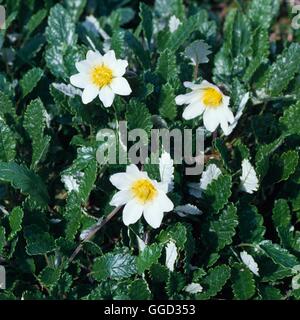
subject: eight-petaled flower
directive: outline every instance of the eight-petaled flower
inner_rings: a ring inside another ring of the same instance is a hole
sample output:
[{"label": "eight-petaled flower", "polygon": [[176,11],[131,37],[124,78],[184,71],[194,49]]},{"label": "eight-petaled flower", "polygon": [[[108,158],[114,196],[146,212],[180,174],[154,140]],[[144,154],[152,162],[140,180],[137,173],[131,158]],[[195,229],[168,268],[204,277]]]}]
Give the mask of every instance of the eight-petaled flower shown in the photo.
[{"label": "eight-petaled flower", "polygon": [[232,112],[229,108],[230,97],[224,95],[218,87],[204,80],[200,84],[196,84],[189,82],[184,82],[184,86],[193,90],[187,94],[176,96],[176,104],[181,105],[186,104],[188,105],[183,113],[183,119],[189,120],[197,117],[203,114],[203,120],[205,128],[210,132],[214,132],[220,123],[220,125],[226,136],[230,133],[228,122],[231,125],[234,121],[234,117]]},{"label": "eight-petaled flower", "polygon": [[147,173],[139,170],[136,165],[132,164],[126,167],[126,172],[122,173],[117,173],[111,176],[110,179],[111,183],[120,191],[115,194],[111,200],[110,205],[117,206],[125,205],[123,212],[123,221],[126,226],[135,223],[141,218],[142,214],[149,225],[154,228],[158,228],[161,224],[165,212],[173,211],[174,206],[171,200],[167,197],[163,183],[158,182],[149,178]]},{"label": "eight-petaled flower", "polygon": [[116,59],[114,50],[109,51],[103,56],[97,51],[88,50],[85,60],[76,63],[76,67],[79,73],[71,76],[70,80],[71,84],[79,88],[83,89],[82,102],[85,104],[89,103],[98,96],[105,107],[110,107],[114,101],[115,94],[125,96],[130,95],[131,89],[127,81],[123,76],[125,74],[128,63],[126,60]]}]

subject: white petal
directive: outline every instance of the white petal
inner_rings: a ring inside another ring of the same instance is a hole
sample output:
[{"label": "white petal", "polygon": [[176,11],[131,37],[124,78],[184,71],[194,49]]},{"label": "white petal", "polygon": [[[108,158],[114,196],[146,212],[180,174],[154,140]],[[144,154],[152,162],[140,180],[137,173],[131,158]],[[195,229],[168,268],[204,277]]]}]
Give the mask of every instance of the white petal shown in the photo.
[{"label": "white petal", "polygon": [[185,120],[189,120],[199,116],[203,113],[205,109],[203,105],[199,102],[197,102],[192,104],[191,104],[186,107],[182,115]]},{"label": "white petal", "polygon": [[214,132],[217,128],[220,122],[219,123],[219,119],[217,111],[210,108],[207,108],[204,113],[203,118],[203,122],[206,129],[211,132]]},{"label": "white petal", "polygon": [[177,105],[190,104],[194,102],[197,102],[197,100],[200,100],[200,96],[199,92],[198,92],[193,91],[186,94],[176,96],[175,101]]},{"label": "white petal", "polygon": [[88,73],[90,71],[91,67],[91,65],[86,61],[88,60],[84,60],[82,61],[76,62],[75,65],[77,70],[81,73]]},{"label": "white petal", "polygon": [[166,265],[168,269],[172,272],[174,271],[174,268],[176,260],[178,255],[177,248],[174,242],[173,241],[169,241],[167,245],[165,249],[166,249]]},{"label": "white petal", "polygon": [[247,251],[242,251],[240,254],[240,256],[243,262],[250,270],[252,272],[256,275],[259,276],[259,269],[257,264],[251,255],[246,252]]},{"label": "white petal", "polygon": [[164,212],[169,212],[173,210],[174,209],[174,205],[173,203],[168,197],[165,193],[164,191],[158,190],[158,195],[156,199],[154,200],[157,201],[159,204],[159,208]]},{"label": "white petal", "polygon": [[163,218],[164,215],[162,210],[159,205],[158,201],[153,201],[152,203],[147,205],[144,209],[144,210],[143,214],[146,221],[151,227],[155,229],[159,227],[161,225]]},{"label": "white petal", "polygon": [[130,190],[122,190],[118,192],[113,196],[113,197],[110,202],[110,205],[113,206],[120,206],[126,204],[128,202],[133,198],[131,193]]},{"label": "white petal", "polygon": [[106,108],[111,106],[114,100],[115,95],[114,93],[109,86],[106,86],[102,88],[99,93],[99,97],[103,104]]},{"label": "white petal", "polygon": [[116,65],[117,61],[115,56],[115,52],[113,50],[109,50],[103,57],[104,64],[108,66],[112,69],[114,70],[116,69]]},{"label": "white petal", "polygon": [[206,190],[208,186],[212,181],[217,179],[221,173],[221,170],[214,164],[210,164],[202,174],[202,176],[200,180],[200,187],[202,190]]},{"label": "white petal", "polygon": [[70,78],[70,83],[74,86],[82,89],[89,85],[89,79],[87,75],[80,73],[73,75]]},{"label": "white petal", "polygon": [[171,157],[169,153],[165,151],[163,151],[159,160],[159,168],[161,180],[162,183],[166,184],[167,187],[165,191],[168,192],[172,191],[174,183],[173,184],[174,176],[174,162]]},{"label": "white petal", "polygon": [[125,60],[117,59],[115,64],[114,67],[113,73],[115,77],[121,77],[125,74],[126,70],[126,69],[128,66],[128,62]]},{"label": "white petal", "polygon": [[82,102],[85,104],[89,103],[96,98],[99,92],[99,88],[93,85],[89,84],[90,85],[86,86],[83,92],[82,97]]},{"label": "white petal", "polygon": [[135,200],[133,199],[134,200],[130,200],[125,206],[123,210],[123,216],[122,216],[124,224],[127,226],[135,223],[141,218],[143,212],[144,206]]},{"label": "white petal", "polygon": [[240,177],[241,183],[241,190],[251,194],[254,192],[252,191],[257,191],[259,186],[258,181],[258,179],[255,171],[248,159],[244,159],[242,162],[242,176]]},{"label": "white petal", "polygon": [[130,94],[132,91],[127,80],[125,78],[121,77],[118,77],[113,79],[111,84],[110,85],[111,88],[114,93],[116,94],[125,96],[130,95]]},{"label": "white petal", "polygon": [[86,58],[87,62],[91,65],[100,64],[103,62],[103,58],[101,54],[99,53],[101,52],[89,50],[87,53]]},{"label": "white petal", "polygon": [[203,287],[200,284],[196,283],[192,283],[188,285],[183,289],[187,292],[191,294],[195,294],[200,293],[203,291]]},{"label": "white petal", "polygon": [[130,177],[131,176],[126,173],[116,173],[110,177],[110,181],[114,186],[120,190],[128,189],[134,180],[134,179]]},{"label": "white petal", "polygon": [[230,133],[230,131],[228,123],[226,119],[224,120],[223,118],[221,122],[221,127],[225,135],[228,136]]},{"label": "white petal", "polygon": [[148,176],[146,172],[144,172],[140,171],[136,165],[135,164],[131,164],[126,167],[126,173],[130,176],[136,179],[143,178],[148,178]]}]

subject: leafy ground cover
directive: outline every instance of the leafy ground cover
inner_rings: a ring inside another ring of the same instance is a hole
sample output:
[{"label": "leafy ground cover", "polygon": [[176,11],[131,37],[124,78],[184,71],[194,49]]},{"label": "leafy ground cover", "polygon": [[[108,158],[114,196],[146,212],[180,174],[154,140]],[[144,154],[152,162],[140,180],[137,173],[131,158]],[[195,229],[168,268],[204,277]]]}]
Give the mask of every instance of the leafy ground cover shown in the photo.
[{"label": "leafy ground cover", "polygon": [[[181,0],[131,1],[53,0],[35,1],[7,0],[0,2],[6,9],[6,28],[0,31],[0,261],[6,270],[6,290],[0,289],[0,299],[257,299],[300,299],[300,181],[299,158],[300,126],[300,31],[291,26],[296,15],[288,2],[276,0],[226,1],[185,1]],[[101,144],[96,137],[100,129],[109,128],[118,131],[116,120],[127,120],[129,129],[142,128],[149,132],[153,128],[203,129],[204,114],[187,120],[182,117],[185,107],[177,105],[178,97],[190,91],[183,84],[188,81],[200,84],[204,80],[214,84],[230,99],[229,107],[234,117],[234,126],[224,135],[223,128],[205,131],[205,172],[200,176],[185,176],[184,164],[173,165],[167,155],[160,165],[148,164],[143,167],[151,179],[160,179],[160,169],[164,166],[171,170],[172,190],[167,194],[175,207],[165,214],[160,225],[154,228],[142,218],[133,224],[125,225],[122,218],[122,208],[111,206],[111,200],[118,190],[110,180],[111,175],[126,171],[126,165],[98,163],[96,153]],[[70,85],[70,77],[78,73],[75,62],[84,61],[89,50],[105,53],[113,49],[117,58],[129,61],[125,76],[132,91],[129,95],[115,95],[112,107],[106,108],[98,97],[88,104],[83,104],[81,89]]]}]

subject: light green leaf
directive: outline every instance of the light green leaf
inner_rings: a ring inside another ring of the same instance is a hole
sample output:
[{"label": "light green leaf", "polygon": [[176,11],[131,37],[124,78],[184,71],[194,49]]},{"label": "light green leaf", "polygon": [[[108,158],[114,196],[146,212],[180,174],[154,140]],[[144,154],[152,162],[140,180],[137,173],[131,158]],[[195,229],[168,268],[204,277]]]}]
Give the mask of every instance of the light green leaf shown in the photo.
[{"label": "light green leaf", "polygon": [[36,169],[38,162],[42,161],[49,147],[50,137],[44,134],[44,130],[46,125],[46,111],[41,100],[37,99],[32,101],[28,107],[25,113],[24,120],[24,127],[29,135],[31,139],[32,143],[32,157],[31,168]]},{"label": "light green leaf", "polygon": [[146,281],[142,279],[137,279],[130,283],[128,290],[129,292],[129,296],[131,300],[149,300],[151,297],[151,293],[149,289],[148,285]]},{"label": "light green leaf", "polygon": [[216,179],[214,180],[210,183],[205,191],[204,196],[205,200],[206,200],[209,207],[213,212],[219,212],[226,204],[231,194],[231,176],[227,175],[221,175]]},{"label": "light green leaf", "polygon": [[192,43],[185,49],[184,53],[187,58],[191,59],[193,65],[197,65],[207,63],[209,62],[209,58],[207,56],[213,52],[209,50],[210,46],[202,40],[197,40]]},{"label": "light green leaf", "polygon": [[16,140],[14,134],[11,130],[6,124],[4,120],[0,117],[0,158],[2,161],[9,162],[14,160],[16,155]]},{"label": "light green leaf", "polygon": [[236,215],[237,209],[230,203],[222,212],[219,216],[217,220],[210,221],[209,226],[207,237],[206,237],[208,242],[213,249],[218,251],[223,249],[227,245],[232,244],[232,239],[235,234],[235,230],[237,225],[238,225],[237,214]]},{"label": "light green leaf", "polygon": [[285,136],[293,134],[298,134],[299,136],[300,130],[300,125],[299,121],[295,121],[295,120],[300,119],[300,102],[295,103],[297,104],[291,106],[285,110],[283,115],[279,120],[283,127],[283,133]]},{"label": "light green leaf", "polygon": [[14,207],[12,211],[9,216],[9,223],[11,230],[8,240],[12,240],[16,235],[22,228],[22,224],[24,213],[22,208],[20,207]]},{"label": "light green leaf", "polygon": [[47,11],[46,9],[42,9],[38,11],[33,15],[31,17],[25,26],[26,34],[27,39],[36,29],[43,21],[47,15]]},{"label": "light green leaf", "polygon": [[241,264],[235,264],[233,268],[232,277],[232,287],[235,299],[240,300],[248,300],[254,296],[255,292],[255,281],[252,272],[243,265]]},{"label": "light green leaf", "polygon": [[112,253],[108,253],[96,259],[93,265],[92,272],[92,276],[96,279],[94,280],[100,281],[104,280],[108,278],[119,280],[120,279],[127,278],[136,273],[137,269],[135,259],[135,257],[127,253],[118,253],[116,254]]},{"label": "light green leaf", "polygon": [[153,24],[152,20],[153,18],[152,14],[152,10],[149,6],[142,2],[140,2],[139,6],[140,12],[139,14],[141,19],[143,30],[145,35],[148,42],[148,46],[150,47],[151,40],[153,31]]},{"label": "light green leaf", "polygon": [[136,260],[137,267],[138,273],[142,273],[146,270],[149,270],[152,265],[158,262],[159,257],[161,256],[162,248],[161,246],[155,243],[154,243],[149,246],[146,246],[142,252],[139,255]]},{"label": "light green leaf", "polygon": [[0,180],[11,183],[14,188],[19,189],[25,194],[29,194],[31,198],[41,205],[46,205],[49,200],[49,196],[45,185],[41,178],[32,171],[25,167],[12,162],[10,163],[0,162]]},{"label": "light green leaf", "polygon": [[222,289],[230,277],[231,271],[230,273],[230,268],[226,265],[219,265],[214,268],[210,269],[207,275],[203,279],[200,284],[203,286],[203,292],[196,295],[197,299],[202,300],[207,300],[217,295]]},{"label": "light green leaf", "polygon": [[259,246],[267,256],[268,256],[277,264],[278,264],[283,267],[288,268],[292,268],[295,266],[300,264],[300,261],[293,255],[289,253],[289,251],[281,247],[277,244],[273,243],[269,240],[265,240],[259,244]]},{"label": "light green leaf", "polygon": [[41,271],[38,277],[40,282],[47,288],[50,289],[55,285],[56,285],[60,277],[61,272],[60,269],[54,268],[47,266]]},{"label": "light green leaf", "polygon": [[22,77],[21,81],[20,79],[20,84],[22,91],[22,96],[23,98],[27,96],[37,85],[38,83],[41,79],[43,75],[43,70],[39,68],[34,68],[30,70]]},{"label": "light green leaf", "polygon": [[[282,54],[278,56],[276,61],[270,66],[265,76],[263,81],[259,85],[257,89],[260,96],[266,94],[275,97],[279,96],[287,87],[290,82],[294,77],[296,73],[300,72],[300,64],[298,63],[298,59],[300,55],[300,44],[296,43],[292,43],[289,47],[284,50]],[[261,90],[264,93],[260,93]]]},{"label": "light green leaf", "polygon": [[178,68],[176,62],[176,56],[173,52],[168,49],[167,49],[162,52],[161,52],[157,62],[156,73],[166,82],[174,80],[177,77],[178,73]]},{"label": "light green leaf", "polygon": [[160,105],[159,110],[160,115],[165,118],[171,121],[175,119],[177,115],[177,107],[175,101],[175,97],[174,88],[168,83],[164,85],[163,84],[161,91],[160,99],[159,104]]},{"label": "light green leaf", "polygon": [[24,228],[24,236],[26,240],[27,245],[26,247],[26,251],[28,255],[42,255],[52,251],[55,249],[55,243],[53,237],[47,232],[46,232],[36,225],[29,225]]}]

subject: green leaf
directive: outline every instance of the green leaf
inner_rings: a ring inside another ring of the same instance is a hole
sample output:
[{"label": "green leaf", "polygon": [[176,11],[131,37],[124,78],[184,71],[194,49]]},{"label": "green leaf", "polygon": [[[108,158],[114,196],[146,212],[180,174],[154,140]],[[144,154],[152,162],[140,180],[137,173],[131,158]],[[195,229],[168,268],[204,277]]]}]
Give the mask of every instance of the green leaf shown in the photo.
[{"label": "green leaf", "polygon": [[124,38],[125,34],[123,30],[114,30],[113,34],[111,38],[111,49],[114,50],[117,57],[122,57],[124,54],[125,48],[125,42]]},{"label": "green leaf", "polygon": [[271,286],[261,286],[259,290],[263,300],[283,300],[283,298],[284,298],[279,289]]},{"label": "green leaf", "polygon": [[175,101],[175,97],[174,88],[168,83],[164,85],[163,84],[161,91],[160,99],[159,104],[160,105],[159,110],[160,115],[165,118],[171,121],[175,119],[177,115],[177,107]]},{"label": "green leaf", "polygon": [[31,198],[41,205],[45,205],[49,202],[49,197],[47,189],[44,183],[41,178],[32,171],[25,167],[26,166],[19,165],[13,162],[9,163],[0,162],[0,180],[11,183],[14,188],[19,189],[25,194],[29,194]]},{"label": "green leaf", "polygon": [[152,14],[152,10],[149,6],[142,2],[140,2],[139,6],[140,12],[139,14],[141,19],[143,30],[145,35],[148,42],[148,46],[150,47],[151,40],[153,31],[153,24],[152,20],[153,18]]},{"label": "green leaf", "polygon": [[280,158],[280,163],[282,163],[282,168],[283,168],[280,181],[287,180],[295,171],[297,167],[299,160],[299,156],[297,152],[293,150],[291,150],[282,154]]},{"label": "green leaf", "polygon": [[263,240],[264,235],[266,230],[265,230],[263,217],[258,211],[256,207],[252,205],[250,205],[243,201],[240,201],[237,208],[238,218],[239,216],[239,226],[238,224],[239,231],[239,235],[241,242],[246,243],[257,243]]},{"label": "green leaf", "polygon": [[84,171],[84,175],[82,180],[80,181],[79,190],[79,194],[80,198],[83,203],[86,203],[91,192],[94,187],[95,179],[96,181],[97,171],[97,163],[95,159],[92,160],[94,161],[90,161]]},{"label": "green leaf", "polygon": [[47,11],[46,9],[42,9],[38,11],[33,15],[31,17],[25,26],[26,34],[27,39],[36,29],[43,21],[47,15]]},{"label": "green leaf", "polygon": [[180,291],[182,291],[185,285],[185,279],[183,274],[178,272],[170,272],[168,278],[166,286],[166,290],[168,294],[169,297],[173,299]]},{"label": "green leaf", "polygon": [[232,244],[232,239],[235,234],[235,230],[237,225],[238,225],[237,214],[236,215],[237,210],[233,204],[229,204],[223,211],[219,216],[217,220],[210,221],[207,232],[207,237],[206,237],[208,243],[213,247],[214,251],[218,251],[223,249],[227,245]]},{"label": "green leaf", "polygon": [[104,280],[108,278],[119,280],[120,279],[127,278],[137,272],[136,262],[135,261],[135,257],[127,253],[118,253],[116,254],[112,253],[108,253],[96,259],[93,265],[92,272],[92,276],[96,279],[94,280],[100,281]]},{"label": "green leaf", "polygon": [[213,52],[209,50],[210,46],[202,40],[197,40],[193,42],[185,49],[184,53],[187,58],[191,59],[192,63],[197,66],[197,65],[207,63],[209,62],[209,58],[207,56]]},{"label": "green leaf", "polygon": [[22,224],[24,213],[22,208],[20,207],[14,207],[12,211],[9,216],[9,223],[11,230],[8,240],[12,240],[16,235],[22,228]]},{"label": "green leaf", "polygon": [[251,23],[254,28],[261,27],[267,30],[271,27],[271,23],[272,21],[278,13],[280,5],[280,1],[278,0],[251,0],[249,8],[248,15],[251,21]]},{"label": "green leaf", "polygon": [[75,31],[75,25],[72,20],[67,10],[60,4],[56,4],[55,6],[51,8],[50,13],[48,20],[48,25],[46,29],[46,37],[49,44],[53,47],[66,48],[75,44],[77,40],[77,37]]},{"label": "green leaf", "polygon": [[269,35],[266,29],[261,28],[257,28],[254,33],[253,36],[253,42],[252,49],[253,55],[249,62],[249,64],[246,70],[243,79],[245,83],[249,82],[252,77],[261,65],[268,62],[269,48]]},{"label": "green leaf", "polygon": [[241,264],[235,264],[233,269],[232,276],[232,287],[235,299],[240,300],[247,300],[253,297],[255,293],[255,281],[252,272],[243,265]]},{"label": "green leaf", "polygon": [[152,265],[158,262],[159,257],[161,256],[162,248],[161,246],[155,243],[154,243],[149,246],[146,246],[142,252],[139,255],[136,260],[137,267],[138,273],[142,273],[146,271],[144,270],[149,270]]},{"label": "green leaf", "polygon": [[205,276],[201,282],[201,284],[203,287],[203,292],[196,295],[197,299],[202,300],[207,300],[217,295],[222,289],[230,277],[231,273],[230,268],[226,265],[219,265],[214,268],[210,269],[207,275],[208,276]]},{"label": "green leaf", "polygon": [[152,128],[151,114],[145,105],[137,100],[131,99],[128,106],[126,114],[126,118],[128,122],[128,126],[129,130],[132,130],[137,128],[144,129],[148,134]]},{"label": "green leaf", "polygon": [[282,54],[278,56],[276,62],[273,63],[267,71],[263,81],[259,84],[258,91],[263,91],[263,93],[258,92],[260,96],[266,94],[274,97],[279,96],[287,87],[290,82],[294,77],[296,73],[300,72],[300,64],[298,63],[298,59],[300,55],[300,44],[296,43],[292,43],[289,47],[284,50]]},{"label": "green leaf", "polygon": [[168,49],[167,49],[162,52],[161,52],[157,62],[156,73],[166,82],[174,80],[177,77],[178,73],[178,68],[176,62],[176,56],[173,52]]},{"label": "green leaf", "polygon": [[168,49],[173,52],[175,52],[185,43],[187,39],[189,39],[192,33],[200,29],[201,24],[207,20],[206,12],[204,10],[200,10],[197,14],[193,15],[183,22],[174,33],[172,33],[168,40],[165,44],[164,49]]},{"label": "green leaf", "polygon": [[32,92],[35,87],[36,87],[38,83],[41,79],[43,75],[43,70],[39,68],[34,68],[30,70],[22,77],[21,81],[20,79],[20,84],[22,91],[22,96],[23,98],[27,96],[30,92]]},{"label": "green leaf", "polygon": [[55,249],[55,243],[53,237],[47,232],[46,232],[36,225],[29,225],[24,228],[24,236],[26,240],[27,245],[26,247],[26,251],[28,255],[42,255],[52,251]]},{"label": "green leaf", "polygon": [[265,240],[259,244],[259,246],[267,256],[268,256],[277,264],[283,267],[288,268],[292,268],[300,263],[297,258],[293,255],[289,253],[289,251],[281,247],[277,244],[273,243],[269,240]]},{"label": "green leaf", "polygon": [[81,223],[81,217],[82,213],[81,208],[81,202],[76,192],[72,191],[68,196],[64,215],[67,220],[67,225],[65,230],[66,238],[66,239],[70,240],[74,239],[79,228]]},{"label": "green leaf", "polygon": [[209,207],[212,211],[217,213],[218,212],[226,205],[231,194],[231,187],[232,183],[231,180],[231,176],[227,175],[221,175],[215,180],[214,180],[210,183],[205,191],[204,196],[205,200],[206,200]]},{"label": "green leaf", "polygon": [[214,145],[217,151],[220,153],[221,157],[223,163],[226,168],[230,169],[230,157],[231,159],[230,153],[225,143],[221,138],[217,138],[214,143]]},{"label": "green leaf", "polygon": [[126,30],[125,36],[125,40],[128,46],[133,52],[136,57],[139,61],[144,67],[146,69],[148,69],[150,66],[150,59],[149,52],[148,52],[145,50],[140,42],[131,32],[127,31]]},{"label": "green leaf", "polygon": [[54,268],[47,266],[41,271],[38,277],[40,282],[47,288],[50,289],[55,285],[56,285],[60,277],[61,272],[60,269]]},{"label": "green leaf", "polygon": [[69,13],[73,20],[76,21],[78,20],[83,12],[85,7],[87,3],[87,0],[64,0],[64,4],[68,13]]},{"label": "green leaf", "polygon": [[170,271],[169,270],[167,267],[158,263],[154,264],[153,264],[150,269],[150,274],[152,281],[160,283],[167,282]]},{"label": "green leaf", "polygon": [[295,120],[300,118],[300,102],[295,103],[297,104],[291,106],[285,110],[283,115],[279,120],[283,127],[284,132],[283,132],[285,136],[295,134],[299,135],[300,129],[300,125],[299,121],[295,121]]},{"label": "green leaf", "polygon": [[2,161],[9,162],[14,160],[16,155],[16,140],[14,134],[11,130],[6,124],[4,120],[0,117],[0,158]]},{"label": "green leaf", "polygon": [[128,290],[129,292],[129,296],[131,300],[149,300],[151,297],[151,293],[149,289],[148,285],[146,281],[142,279],[137,279],[130,283]]},{"label": "green leaf", "polygon": [[31,168],[36,169],[37,164],[42,160],[46,153],[49,147],[50,137],[44,134],[44,130],[46,125],[46,111],[41,100],[38,98],[30,103],[25,113],[24,120],[24,127],[29,135],[31,139],[32,143],[32,157]]},{"label": "green leaf", "polygon": [[181,223],[176,223],[175,225],[169,226],[166,230],[162,230],[158,236],[158,241],[165,244],[169,242],[171,240],[175,241],[177,248],[182,249],[183,249],[187,240],[187,230],[186,226]]},{"label": "green leaf", "polygon": [[8,95],[0,90],[0,116],[4,119],[6,120],[8,116],[10,119],[11,117],[16,118],[15,109],[11,100]]}]

